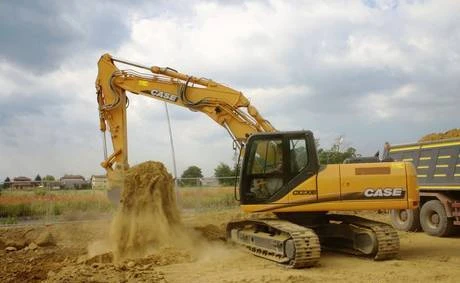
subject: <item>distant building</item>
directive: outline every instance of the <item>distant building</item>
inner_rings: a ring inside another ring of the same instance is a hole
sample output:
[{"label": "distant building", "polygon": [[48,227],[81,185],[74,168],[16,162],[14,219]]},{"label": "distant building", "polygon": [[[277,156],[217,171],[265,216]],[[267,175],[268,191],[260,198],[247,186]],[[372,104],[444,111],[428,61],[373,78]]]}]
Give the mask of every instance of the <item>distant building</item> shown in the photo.
[{"label": "distant building", "polygon": [[106,189],[107,187],[107,176],[105,175],[92,175],[90,181],[92,190],[93,189]]},{"label": "distant building", "polygon": [[39,181],[32,181],[32,179],[22,176],[18,176],[20,177],[15,177],[11,183],[10,181],[10,186],[12,189],[16,189],[18,190],[34,188],[39,186],[41,182]]},{"label": "distant building", "polygon": [[42,181],[44,187],[45,187],[49,189],[59,190],[61,187],[61,182],[59,181]]},{"label": "distant building", "polygon": [[80,189],[84,188],[88,184],[84,177],[80,175],[64,175],[64,176],[60,178],[61,187],[64,189]]}]

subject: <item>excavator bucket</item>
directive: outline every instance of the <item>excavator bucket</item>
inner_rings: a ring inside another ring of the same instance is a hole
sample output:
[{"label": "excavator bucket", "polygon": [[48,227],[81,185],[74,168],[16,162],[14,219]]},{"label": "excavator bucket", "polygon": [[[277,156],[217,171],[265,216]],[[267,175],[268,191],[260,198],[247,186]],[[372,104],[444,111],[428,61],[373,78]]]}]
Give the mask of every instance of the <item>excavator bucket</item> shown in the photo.
[{"label": "excavator bucket", "polygon": [[108,185],[107,196],[110,201],[113,205],[117,207],[120,203],[124,185],[124,174],[123,170],[119,170],[115,169],[116,170],[109,171],[107,175],[108,177]]},{"label": "excavator bucket", "polygon": [[[121,200],[121,194],[122,190],[121,188],[109,188],[107,192],[107,196],[110,201],[114,206],[118,206]],[[108,186],[110,187],[110,185]]]}]

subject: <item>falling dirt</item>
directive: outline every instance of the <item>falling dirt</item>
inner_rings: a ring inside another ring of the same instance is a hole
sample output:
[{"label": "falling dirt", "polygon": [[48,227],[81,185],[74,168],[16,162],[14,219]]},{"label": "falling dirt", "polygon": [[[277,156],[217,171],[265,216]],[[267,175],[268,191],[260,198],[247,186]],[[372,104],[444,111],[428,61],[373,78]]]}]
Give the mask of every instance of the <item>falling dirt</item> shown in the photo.
[{"label": "falling dirt", "polygon": [[[125,173],[124,188],[121,198],[121,203],[117,210],[110,227],[110,239],[94,241],[89,244],[87,254],[80,257],[77,263],[97,267],[103,266],[108,270],[117,271],[120,265],[126,267],[132,271],[134,267],[145,266],[154,267],[195,262],[212,262],[218,259],[228,257],[233,251],[224,245],[225,235],[225,227],[211,224],[186,227],[182,223],[180,214],[176,204],[172,178],[162,163],[150,161],[142,163],[131,168]],[[115,278],[131,278],[131,273],[122,272]],[[139,276],[147,271],[142,271],[134,276]]]},{"label": "falling dirt", "polygon": [[158,248],[163,246],[174,245],[179,239],[184,237],[184,233],[180,221],[180,215],[176,203],[173,188],[173,178],[167,171],[164,165],[158,162],[148,161],[132,167],[125,173],[124,188],[122,194],[121,204],[113,220],[110,235],[111,245],[115,260],[128,257],[141,257]]},{"label": "falling dirt", "polygon": [[434,133],[428,134],[422,137],[419,141],[420,142],[429,141],[433,141],[446,139],[455,138],[459,138],[460,136],[460,128],[455,128],[444,132],[438,133]]}]

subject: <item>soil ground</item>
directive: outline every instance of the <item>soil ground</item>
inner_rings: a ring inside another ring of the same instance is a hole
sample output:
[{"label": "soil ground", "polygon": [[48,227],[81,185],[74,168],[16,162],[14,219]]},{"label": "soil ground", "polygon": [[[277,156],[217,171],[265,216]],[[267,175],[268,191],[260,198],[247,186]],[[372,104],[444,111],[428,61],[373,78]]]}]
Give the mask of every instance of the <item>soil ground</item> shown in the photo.
[{"label": "soil ground", "polygon": [[[290,270],[249,254],[221,240],[226,222],[243,216],[236,209],[218,212],[199,213],[183,212],[183,222],[192,234],[201,233],[206,240],[197,246],[199,251],[192,252],[171,247],[161,249],[144,258],[127,260],[113,264],[101,257],[87,261],[88,247],[103,249],[103,241],[107,236],[110,226],[109,220],[99,220],[43,225],[4,227],[0,228],[0,282],[188,282],[373,282],[460,282],[460,235],[447,238],[438,238],[429,236],[423,233],[410,233],[400,232],[401,246],[399,259],[381,262],[330,252],[322,252],[319,265],[312,268],[297,270]],[[374,213],[365,213],[364,217],[387,221],[387,216]],[[17,251],[8,252],[4,249],[8,246],[15,246]],[[37,242],[41,243],[36,247]]]}]

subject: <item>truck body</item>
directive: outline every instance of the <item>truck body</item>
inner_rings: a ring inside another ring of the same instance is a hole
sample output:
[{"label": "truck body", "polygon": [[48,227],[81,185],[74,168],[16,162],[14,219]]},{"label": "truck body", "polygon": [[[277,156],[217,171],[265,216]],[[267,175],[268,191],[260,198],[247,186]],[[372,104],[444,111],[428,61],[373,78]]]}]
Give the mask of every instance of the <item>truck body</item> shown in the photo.
[{"label": "truck body", "polygon": [[460,226],[460,138],[397,145],[389,147],[389,156],[395,161],[404,161],[412,162],[417,172],[417,178],[419,186],[420,204],[419,208],[412,210],[394,210],[391,212],[393,225],[400,230],[411,231],[423,229],[426,233],[436,236],[446,236],[450,234],[454,226]]}]

